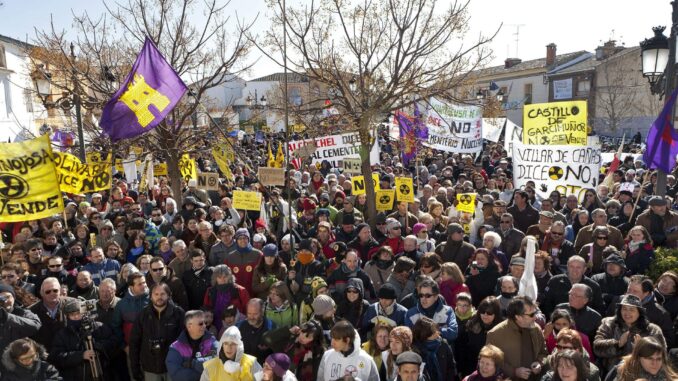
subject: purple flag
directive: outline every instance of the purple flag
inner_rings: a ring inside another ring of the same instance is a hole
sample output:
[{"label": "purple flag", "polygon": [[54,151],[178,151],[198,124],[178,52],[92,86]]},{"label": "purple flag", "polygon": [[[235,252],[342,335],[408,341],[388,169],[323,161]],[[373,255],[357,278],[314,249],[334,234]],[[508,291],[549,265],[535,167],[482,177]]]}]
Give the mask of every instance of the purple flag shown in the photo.
[{"label": "purple flag", "polygon": [[678,92],[678,88],[671,94],[659,116],[653,123],[649,131],[647,139],[647,146],[643,156],[644,161],[650,169],[660,169],[669,174],[675,166],[676,162],[676,156],[678,153],[678,133],[674,128],[672,122],[673,112],[673,108]]},{"label": "purple flag", "polygon": [[100,120],[100,124],[106,134],[114,141],[137,136],[149,131],[158,125],[171,111],[175,107],[187,90],[187,87],[174,70],[157,49],[154,43],[147,36],[144,45],[134,64],[130,73],[120,88],[105,106]]},{"label": "purple flag", "polygon": [[417,153],[417,149],[415,135],[415,129],[414,122],[404,114],[400,112],[396,112],[396,118],[399,125],[400,137],[403,143],[402,150],[402,158],[404,166],[408,166],[410,161],[416,157]]},{"label": "purple flag", "polygon": [[426,125],[422,115],[419,110],[418,106],[415,102],[414,107],[414,111],[415,133],[416,137],[421,140],[428,140],[428,129]]}]

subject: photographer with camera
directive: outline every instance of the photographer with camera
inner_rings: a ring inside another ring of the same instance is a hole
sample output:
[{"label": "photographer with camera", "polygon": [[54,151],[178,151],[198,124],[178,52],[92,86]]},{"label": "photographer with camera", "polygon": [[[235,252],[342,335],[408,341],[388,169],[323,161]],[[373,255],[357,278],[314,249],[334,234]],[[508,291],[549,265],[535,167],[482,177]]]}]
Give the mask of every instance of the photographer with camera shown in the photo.
[{"label": "photographer with camera", "polygon": [[2,283],[0,286],[0,348],[5,348],[14,340],[36,334],[40,328],[41,324],[39,317],[31,311],[15,305],[15,299],[16,295],[13,287]]},{"label": "photographer with camera", "polygon": [[145,307],[134,323],[131,331],[129,345],[129,355],[132,379],[138,381],[168,381],[168,377],[165,362],[170,345],[177,339],[184,326],[184,310],[172,302],[170,287],[165,283],[156,283],[151,290],[151,304]]},{"label": "photographer with camera", "polygon": [[185,330],[181,333],[176,341],[171,344],[166,360],[166,364],[169,376],[172,380],[193,381],[199,381],[203,370],[203,364],[216,356],[219,349],[219,342],[211,333],[206,330],[205,317],[205,312],[198,310],[191,310],[186,313],[185,320]]},{"label": "photographer with camera", "polygon": [[99,381],[108,379],[104,371],[108,364],[108,355],[116,346],[117,342],[110,327],[94,320],[92,313],[96,309],[94,301],[87,301],[75,299],[69,299],[64,301],[63,311],[67,318],[66,326],[55,334],[50,351],[49,361],[55,365],[65,380],[90,380]]}]

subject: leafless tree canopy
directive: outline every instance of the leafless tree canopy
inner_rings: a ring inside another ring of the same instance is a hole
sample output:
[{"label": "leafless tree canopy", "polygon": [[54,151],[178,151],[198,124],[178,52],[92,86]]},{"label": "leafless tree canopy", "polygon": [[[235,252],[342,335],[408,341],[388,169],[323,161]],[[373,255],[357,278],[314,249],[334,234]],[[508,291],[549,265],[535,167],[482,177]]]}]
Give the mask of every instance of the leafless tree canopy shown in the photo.
[{"label": "leafless tree canopy", "polygon": [[[222,84],[233,79],[235,75],[250,68],[245,59],[252,46],[245,36],[252,24],[227,16],[228,1],[206,0],[128,0],[113,5],[104,1],[108,13],[98,17],[92,17],[88,14],[74,15],[72,31],[68,34],[52,25],[50,30],[37,30],[35,44],[39,47],[33,55],[37,61],[46,63],[52,75],[53,87],[72,92],[77,84],[92,100],[99,102],[99,107],[92,111],[97,120],[102,106],[115,92],[128,74],[146,36],[152,39],[167,60],[195,94],[194,99],[186,96],[172,114],[151,133],[144,135],[124,146],[137,145],[144,147],[145,151],[164,154],[168,160],[170,177],[176,169],[176,161],[180,154],[201,146],[206,133],[183,127],[188,123],[198,107],[195,100],[202,100],[206,90]],[[69,59],[70,51],[69,46],[73,37],[77,58],[74,63]],[[100,131],[89,125],[90,138],[99,137]],[[72,81],[72,69],[77,72],[77,81]],[[176,192],[179,186],[179,180],[174,182]],[[104,76],[105,68],[113,75]]]}]

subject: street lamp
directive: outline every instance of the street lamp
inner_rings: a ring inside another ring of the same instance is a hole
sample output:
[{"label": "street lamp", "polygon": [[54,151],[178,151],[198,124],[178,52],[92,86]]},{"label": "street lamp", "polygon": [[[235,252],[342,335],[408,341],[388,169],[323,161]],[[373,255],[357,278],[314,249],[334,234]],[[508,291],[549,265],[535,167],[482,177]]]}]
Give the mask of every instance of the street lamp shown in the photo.
[{"label": "street lamp", "polygon": [[483,89],[479,89],[476,93],[476,99],[480,101],[484,100],[485,99],[485,95],[484,91],[481,90]]},{"label": "street lamp", "polygon": [[504,98],[504,94],[502,90],[501,89],[497,92],[496,96],[496,100],[501,103],[502,102]]},{"label": "street lamp", "polygon": [[661,92],[660,80],[663,76],[669,61],[669,39],[663,33],[666,27],[660,26],[652,28],[655,35],[651,39],[646,39],[640,43],[641,51],[641,66],[643,76],[647,78],[654,94]]}]

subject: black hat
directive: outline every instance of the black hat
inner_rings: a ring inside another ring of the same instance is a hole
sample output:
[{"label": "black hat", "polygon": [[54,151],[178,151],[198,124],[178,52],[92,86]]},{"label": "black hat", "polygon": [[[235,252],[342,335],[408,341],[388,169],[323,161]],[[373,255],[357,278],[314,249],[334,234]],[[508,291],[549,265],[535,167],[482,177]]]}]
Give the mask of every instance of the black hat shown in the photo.
[{"label": "black hat", "polygon": [[422,359],[420,355],[412,351],[406,351],[397,356],[396,361],[396,365],[399,366],[405,364],[410,364],[421,365],[422,363]]},{"label": "black hat", "polygon": [[389,283],[385,283],[379,290],[377,295],[379,299],[385,299],[394,300],[397,298],[396,291],[394,287],[394,286]]},{"label": "black hat", "polygon": [[344,214],[342,217],[342,225],[354,225],[355,223],[355,218],[353,214],[352,213],[350,214]]},{"label": "black hat", "polygon": [[304,239],[300,241],[299,245],[298,250],[305,250],[312,251],[312,241],[309,239]]},{"label": "black hat", "polygon": [[80,311],[80,303],[77,299],[71,298],[67,298],[69,299],[64,300],[63,311],[66,314],[72,313]]},{"label": "black hat", "polygon": [[9,293],[14,297],[16,297],[16,295],[13,287],[9,285],[4,284],[0,284],[0,293]]},{"label": "black hat", "polygon": [[653,196],[649,201],[649,205],[652,206],[666,206],[667,204],[667,202],[665,198],[661,196]]},{"label": "black hat", "polygon": [[387,218],[385,213],[381,212],[377,214],[376,219],[376,224],[385,224]]},{"label": "black hat", "polygon": [[603,260],[603,267],[604,267],[608,264],[616,264],[620,266],[624,269],[626,269],[627,268],[624,260],[618,253],[613,253]]},{"label": "black hat", "polygon": [[464,233],[464,230],[461,224],[457,223],[452,223],[448,225],[447,230],[447,234],[450,235],[454,234],[455,233]]}]

